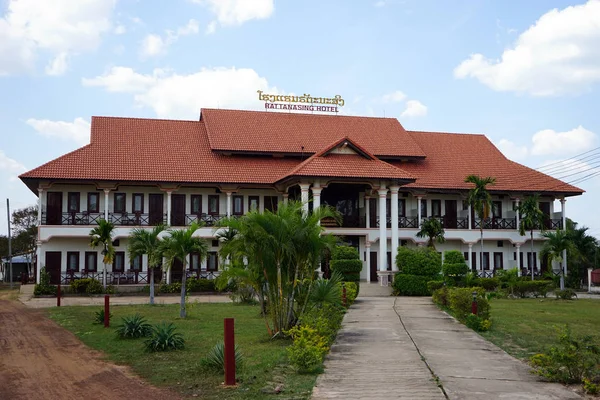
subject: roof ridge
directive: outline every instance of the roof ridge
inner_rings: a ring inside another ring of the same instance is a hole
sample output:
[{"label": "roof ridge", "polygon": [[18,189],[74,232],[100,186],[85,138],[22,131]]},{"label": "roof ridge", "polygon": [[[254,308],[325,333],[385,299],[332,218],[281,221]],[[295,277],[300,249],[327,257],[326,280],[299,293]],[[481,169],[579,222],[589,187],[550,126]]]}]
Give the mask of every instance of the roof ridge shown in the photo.
[{"label": "roof ridge", "polygon": [[200,123],[203,121],[197,120],[174,119],[164,118],[155,118],[137,117],[133,117],[111,116],[100,116],[96,115],[91,117],[93,119],[116,119],[131,120],[154,121],[177,122],[193,122]]},{"label": "roof ridge", "polygon": [[409,134],[415,133],[418,134],[438,134],[451,135],[472,136],[482,136],[487,138],[486,134],[480,133],[476,133],[454,132],[432,131],[406,130]]}]

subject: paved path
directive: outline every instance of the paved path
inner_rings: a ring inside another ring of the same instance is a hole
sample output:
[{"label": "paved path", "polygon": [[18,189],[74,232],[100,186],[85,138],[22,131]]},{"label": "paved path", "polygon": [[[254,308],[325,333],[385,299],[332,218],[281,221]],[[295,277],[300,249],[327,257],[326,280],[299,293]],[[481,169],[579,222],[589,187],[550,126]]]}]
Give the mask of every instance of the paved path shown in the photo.
[{"label": "paved path", "polygon": [[[85,296],[79,297],[61,297],[61,306],[71,306],[76,305],[81,306],[100,305],[104,305],[104,296],[93,297]],[[33,308],[48,308],[56,306],[56,298],[35,298],[25,295],[19,295],[19,301],[28,307]],[[122,305],[149,304],[149,296],[111,296],[110,301],[111,305]],[[222,303],[231,302],[231,299],[226,295],[193,295],[189,296],[189,302],[208,303]],[[155,304],[179,304],[180,300],[180,295],[169,295],[167,296],[159,296],[155,297]]]},{"label": "paved path", "polygon": [[[530,373],[527,366],[442,312],[427,298],[359,297],[347,314],[337,339],[325,363],[326,372],[318,378],[312,399],[437,399],[484,400],[505,399],[569,400],[580,398],[577,394],[559,384],[543,383]],[[439,378],[443,390],[437,387],[433,374]]]}]

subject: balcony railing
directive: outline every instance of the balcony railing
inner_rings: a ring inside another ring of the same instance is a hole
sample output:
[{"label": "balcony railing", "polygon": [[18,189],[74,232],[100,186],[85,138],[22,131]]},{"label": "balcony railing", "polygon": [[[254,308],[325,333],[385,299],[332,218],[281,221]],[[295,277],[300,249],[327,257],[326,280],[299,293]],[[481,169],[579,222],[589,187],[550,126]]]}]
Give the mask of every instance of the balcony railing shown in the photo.
[{"label": "balcony railing", "polygon": [[516,218],[489,218],[481,220],[482,219],[474,219],[474,228],[480,229],[482,225],[482,220],[483,222],[483,229],[517,229]]},{"label": "balcony railing", "polygon": [[78,212],[66,212],[54,215],[50,215],[49,218],[46,212],[42,212],[42,225],[94,225],[98,224],[99,220],[103,218],[104,214],[102,213]]},{"label": "balcony railing", "polygon": [[228,216],[220,214],[218,215],[202,214],[187,214],[185,220],[186,227],[193,223],[197,223],[203,226],[211,227],[216,225],[221,220]]},{"label": "balcony railing", "polygon": [[[444,216],[445,217],[429,217],[429,219],[437,219],[441,224],[444,229],[468,229],[468,218],[456,218]],[[422,220],[428,219],[427,217]]]},{"label": "balcony railing", "polygon": [[[145,271],[127,271],[125,272],[107,272],[107,284],[112,285],[139,284],[149,284],[149,274]],[[75,280],[90,278],[95,279],[101,282],[103,281],[103,275],[102,271],[68,271],[66,272],[61,272],[61,284],[69,284]]]},{"label": "balcony railing", "polygon": [[114,225],[127,226],[152,226],[166,223],[166,214],[153,214],[131,213],[126,213],[109,213],[109,219]]},{"label": "balcony railing", "polygon": [[321,225],[324,227],[330,227],[335,228],[339,227],[352,228],[365,228],[366,224],[365,217],[359,216],[355,216],[343,215],[340,223],[333,218],[330,217],[321,219]]}]

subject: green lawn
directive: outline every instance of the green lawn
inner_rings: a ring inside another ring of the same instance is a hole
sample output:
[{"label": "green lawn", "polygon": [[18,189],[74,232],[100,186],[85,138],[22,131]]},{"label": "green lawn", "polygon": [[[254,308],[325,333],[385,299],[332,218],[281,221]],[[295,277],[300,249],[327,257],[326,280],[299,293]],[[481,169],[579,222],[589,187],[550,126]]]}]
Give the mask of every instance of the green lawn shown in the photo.
[{"label": "green lawn", "polygon": [[491,314],[493,324],[491,330],[480,334],[512,355],[521,358],[528,358],[532,355],[543,351],[557,342],[557,333],[556,328],[568,324],[574,335],[595,335],[600,339],[600,300],[583,299],[570,301],[549,299],[524,299],[520,300],[504,299],[495,299],[491,301]]},{"label": "green lawn", "polygon": [[[179,319],[179,305],[159,305],[115,306],[110,309],[113,316],[109,330],[93,324],[94,314],[101,307],[65,307],[49,309],[48,313],[53,320],[74,333],[87,345],[105,353],[107,358],[118,364],[128,365],[138,374],[156,386],[168,387],[185,395],[209,399],[222,399],[309,398],[316,379],[316,374],[299,375],[288,366],[285,348],[292,341],[284,340],[269,340],[263,319],[259,316],[259,308],[255,306],[224,304],[194,304],[188,311],[188,317],[184,320]],[[120,323],[122,316],[140,313],[152,324],[162,321],[173,322],[186,340],[185,350],[163,353],[148,353],[143,348],[143,339],[123,340],[116,338],[113,327]],[[242,371],[238,372],[240,383],[237,388],[222,388],[223,376],[209,372],[202,368],[200,361],[217,342],[223,340],[223,320],[226,316],[235,318],[236,343],[244,355],[245,361]],[[276,386],[283,382],[283,392],[277,395],[264,394],[261,389]]]}]

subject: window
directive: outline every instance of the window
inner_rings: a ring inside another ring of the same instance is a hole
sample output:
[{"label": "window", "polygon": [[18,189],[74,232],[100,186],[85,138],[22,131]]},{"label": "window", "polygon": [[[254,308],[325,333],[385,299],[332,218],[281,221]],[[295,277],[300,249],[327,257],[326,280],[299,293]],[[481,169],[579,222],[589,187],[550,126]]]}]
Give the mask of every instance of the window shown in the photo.
[{"label": "window", "polygon": [[131,270],[136,271],[141,271],[142,269],[142,255],[138,255],[140,256],[133,257],[131,260],[130,267]]},{"label": "window", "polygon": [[79,252],[67,252],[67,270],[70,272],[75,272],[79,271]]},{"label": "window", "polygon": [[469,254],[468,252],[464,252],[463,254],[465,261],[468,261],[469,259]]},{"label": "window", "polygon": [[198,215],[202,214],[202,196],[200,195],[191,195],[191,214]]},{"label": "window", "polygon": [[278,199],[278,196],[264,196],[264,203],[265,201],[264,207],[265,211],[277,212]]},{"label": "window", "polygon": [[421,217],[423,218],[427,217],[427,200],[423,199],[421,201]]},{"label": "window", "polygon": [[125,213],[126,211],[126,194],[124,193],[115,193],[114,196],[114,212],[117,213]]},{"label": "window", "polygon": [[113,263],[113,271],[116,272],[124,272],[125,262],[125,253],[121,251],[117,252],[115,252]]},{"label": "window", "polygon": [[144,211],[144,198],[143,194],[139,193],[134,193],[132,199],[132,212],[135,213],[143,213]]},{"label": "window", "polygon": [[477,270],[477,254],[476,252],[472,252],[471,254],[472,270],[475,271]]},{"label": "window", "polygon": [[484,251],[482,260],[483,270],[488,270],[490,269],[490,265],[489,252],[485,252]]},{"label": "window", "polygon": [[97,270],[97,265],[98,261],[97,252],[85,252],[85,270],[89,272],[96,272]]},{"label": "window", "polygon": [[207,258],[207,270],[210,271],[217,271],[218,269],[218,256],[217,252],[209,252]]},{"label": "window", "polygon": [[441,217],[441,200],[433,200],[431,201],[432,209],[432,216],[435,217]]},{"label": "window", "polygon": [[98,213],[99,211],[99,193],[95,192],[89,192],[87,196],[87,211],[91,213]]},{"label": "window", "polygon": [[494,260],[494,270],[502,270],[503,268],[503,253],[499,252],[495,252],[494,254],[493,252]]},{"label": "window", "polygon": [[500,201],[493,201],[492,204],[492,216],[495,218],[502,218],[502,202]]},{"label": "window", "polygon": [[213,239],[212,242],[212,247],[218,247],[219,245],[219,240],[215,239]]},{"label": "window", "polygon": [[537,269],[537,254],[535,251],[533,254],[533,262],[532,259],[532,254],[531,252],[527,252],[527,267],[530,271],[532,267],[532,261],[534,270]]},{"label": "window", "polygon": [[190,268],[192,271],[196,271],[200,270],[201,265],[200,260],[200,255],[197,253],[191,253],[190,258]]},{"label": "window", "polygon": [[462,203],[462,210],[468,210],[469,208],[469,204],[468,200],[463,200]]},{"label": "window", "polygon": [[68,211],[71,212],[78,213],[80,210],[80,193],[76,192],[69,192],[68,195]]},{"label": "window", "polygon": [[233,198],[233,215],[243,215],[244,211],[243,202],[244,204],[244,196],[234,195]]},{"label": "window", "polygon": [[504,244],[504,242],[500,240],[498,241],[497,242],[497,247],[504,247],[503,242]]},{"label": "window", "polygon": [[405,217],[406,215],[406,203],[405,199],[398,199],[398,215],[401,217]]},{"label": "window", "polygon": [[260,207],[260,197],[258,196],[249,196],[249,211],[259,211]]},{"label": "window", "polygon": [[209,195],[208,198],[208,214],[213,215],[219,215],[219,195]]}]

